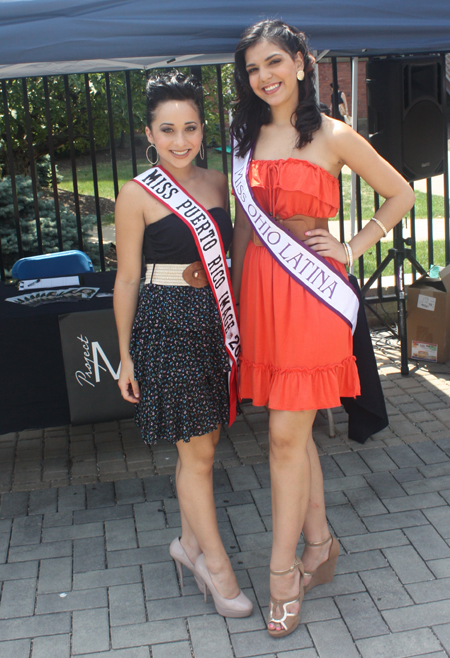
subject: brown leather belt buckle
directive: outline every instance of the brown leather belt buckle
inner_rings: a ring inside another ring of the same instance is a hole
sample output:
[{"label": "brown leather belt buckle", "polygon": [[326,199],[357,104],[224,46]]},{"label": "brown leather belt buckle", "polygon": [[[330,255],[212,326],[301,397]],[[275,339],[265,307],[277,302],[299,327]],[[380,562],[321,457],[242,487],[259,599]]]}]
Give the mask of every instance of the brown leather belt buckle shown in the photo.
[{"label": "brown leather belt buckle", "polygon": [[200,288],[204,287],[208,285],[208,281],[207,276],[201,261],[196,261],[188,266],[182,273],[183,279],[191,286],[195,288]]}]

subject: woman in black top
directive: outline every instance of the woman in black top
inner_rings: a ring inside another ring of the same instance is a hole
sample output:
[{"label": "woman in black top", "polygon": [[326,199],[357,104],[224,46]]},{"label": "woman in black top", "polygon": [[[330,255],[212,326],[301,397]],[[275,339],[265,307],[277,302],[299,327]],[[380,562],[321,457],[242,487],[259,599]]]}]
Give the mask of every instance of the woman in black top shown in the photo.
[{"label": "woman in black top", "polygon": [[[252,613],[252,604],[240,590],[219,534],[213,495],[212,474],[215,447],[219,439],[220,427],[228,418],[227,374],[229,369],[218,310],[209,285],[199,288],[186,285],[181,273],[186,266],[200,260],[192,234],[182,221],[133,180],[122,186],[116,205],[116,234],[118,265],[114,294],[114,305],[121,358],[120,388],[124,398],[137,406],[136,419],[147,444],[162,438],[176,443],[179,457],[176,470],[176,480],[181,516],[182,535],[171,543],[170,552],[179,570],[182,585],[182,564],[192,570],[199,587],[204,593],[211,592],[217,611],[224,616],[241,617]],[[227,212],[228,200],[227,178],[220,172],[195,167],[193,160],[202,148],[203,124],[200,85],[192,78],[175,72],[149,80],[147,87],[147,155],[155,166],[159,157],[161,165],[197,202],[210,211],[218,226],[226,251],[231,243],[232,226]],[[146,282],[138,302],[143,252],[147,267]]]}]

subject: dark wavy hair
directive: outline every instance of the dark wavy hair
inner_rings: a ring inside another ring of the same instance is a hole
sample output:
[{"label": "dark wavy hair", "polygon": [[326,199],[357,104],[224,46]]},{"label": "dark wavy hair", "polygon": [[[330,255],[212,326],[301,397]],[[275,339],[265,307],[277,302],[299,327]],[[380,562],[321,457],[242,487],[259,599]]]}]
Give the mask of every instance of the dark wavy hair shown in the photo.
[{"label": "dark wavy hair", "polygon": [[303,56],[305,77],[303,81],[298,81],[299,97],[299,102],[292,118],[292,122],[298,133],[296,147],[301,148],[312,141],[313,135],[321,126],[322,118],[316,99],[315,86],[314,58],[310,55],[306,43],[306,36],[296,28],[288,25],[279,20],[265,20],[247,28],[243,34],[235,52],[235,70],[234,74],[237,93],[237,97],[231,129],[234,134],[238,144],[238,152],[241,157],[246,154],[255,142],[259,133],[261,126],[271,122],[271,115],[270,106],[254,93],[249,83],[249,77],[246,69],[245,54],[248,48],[264,40],[274,43],[284,50],[294,59],[298,52]]},{"label": "dark wavy hair", "polygon": [[155,112],[159,104],[170,100],[190,101],[194,102],[198,110],[201,122],[204,123],[203,104],[203,93],[201,83],[193,76],[188,77],[176,70],[171,71],[148,79],[146,87],[146,94],[147,104],[146,108],[147,124],[150,127],[154,119]]}]

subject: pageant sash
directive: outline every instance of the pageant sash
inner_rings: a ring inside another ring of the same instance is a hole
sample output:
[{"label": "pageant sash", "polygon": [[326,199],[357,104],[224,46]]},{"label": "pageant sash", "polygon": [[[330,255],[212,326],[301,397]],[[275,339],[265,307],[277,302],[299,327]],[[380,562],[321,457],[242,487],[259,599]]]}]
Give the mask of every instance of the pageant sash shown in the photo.
[{"label": "pageant sash", "polygon": [[248,178],[248,172],[252,156],[251,150],[242,158],[237,155],[237,146],[232,144],[232,184],[234,193],[241,205],[254,231],[262,243],[276,261],[293,279],[345,321],[351,328],[353,333],[356,326],[359,301],[352,286],[344,276],[325,259],[292,234],[289,230],[274,222],[272,218],[264,212],[255,199]]},{"label": "pageant sash", "polygon": [[238,393],[238,359],[240,351],[240,336],[234,297],[232,291],[228,267],[219,229],[211,215],[185,190],[175,180],[171,175],[160,166],[156,166],[133,178],[143,188],[181,219],[190,230],[194,238],[217,305],[222,324],[225,347],[228,354],[231,368],[228,378],[230,410],[229,425],[234,422],[236,415],[236,405]]}]

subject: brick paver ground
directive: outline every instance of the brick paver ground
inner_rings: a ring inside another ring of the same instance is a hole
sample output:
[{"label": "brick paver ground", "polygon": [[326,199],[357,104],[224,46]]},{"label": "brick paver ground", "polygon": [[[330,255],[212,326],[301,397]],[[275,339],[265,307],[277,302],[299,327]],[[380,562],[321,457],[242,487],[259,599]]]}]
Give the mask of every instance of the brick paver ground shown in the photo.
[{"label": "brick paver ground", "polygon": [[373,335],[390,417],[390,427],[361,446],[347,439],[345,413],[335,409],[336,437],[329,438],[326,414],[319,414],[314,434],[321,453],[330,526],[341,542],[341,554],[334,583],[313,589],[304,599],[301,626],[291,635],[276,642],[264,631],[268,600],[268,567],[271,537],[267,420],[266,410],[246,406],[244,416],[220,438],[214,475],[220,529],[242,589],[256,603],[252,617],[242,620],[224,619],[216,614],[210,598],[205,604],[192,577],[186,575],[183,593],[167,549],[179,530],[178,506],[172,477],[176,456],[173,446],[144,447],[131,421],[93,426],[21,432],[0,437],[0,583],[0,657],[7,658],[406,658],[411,656],[442,658],[450,653],[450,365],[412,365],[408,379],[398,373],[398,347],[382,333]]}]

